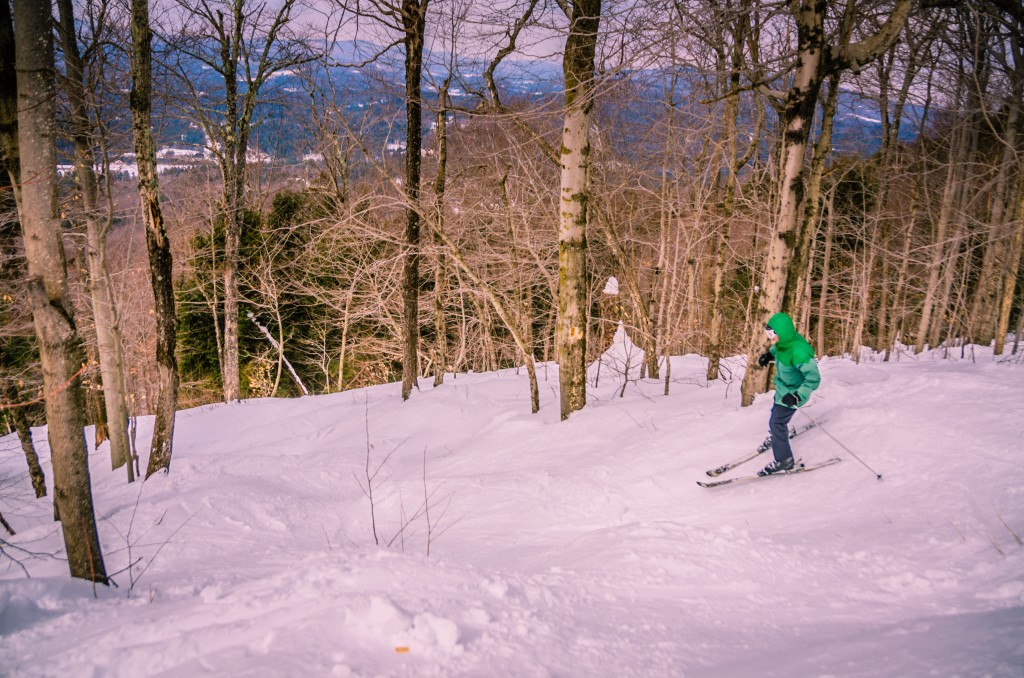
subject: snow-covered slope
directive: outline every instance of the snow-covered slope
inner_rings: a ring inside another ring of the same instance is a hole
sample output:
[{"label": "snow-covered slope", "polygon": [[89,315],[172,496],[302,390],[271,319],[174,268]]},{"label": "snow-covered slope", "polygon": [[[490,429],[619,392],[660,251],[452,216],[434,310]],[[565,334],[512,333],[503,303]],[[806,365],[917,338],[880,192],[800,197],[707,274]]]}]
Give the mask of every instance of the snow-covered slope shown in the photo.
[{"label": "snow-covered slope", "polygon": [[[819,430],[796,438],[794,448],[807,462],[842,455],[843,463],[808,474],[707,490],[694,484],[708,469],[754,448],[765,436],[770,396],[739,408],[740,365],[731,365],[732,382],[704,383],[704,361],[694,355],[673,359],[671,396],[662,396],[662,382],[623,383],[610,358],[585,410],[558,422],[556,369],[540,366],[542,410],[531,416],[525,371],[460,375],[401,402],[398,384],[298,400],[258,400],[180,412],[171,474],[128,486],[121,471],[109,472],[105,446],[91,456],[94,492],[107,566],[119,587],[106,588],[68,579],[66,564],[45,554],[58,554],[62,542],[48,500],[34,501],[15,437],[0,438],[0,510],[18,531],[2,548],[27,570],[0,555],[0,674],[19,676],[925,676],[1024,676],[1024,483],[1024,366],[999,363],[980,350],[976,362],[922,357],[889,364],[822,360],[823,385],[806,411],[883,477],[882,482]],[[364,493],[368,469],[373,478],[373,508]],[[35,437],[50,474],[44,431]],[[148,442],[150,421],[143,421],[138,440]],[[429,522],[419,509],[429,496]],[[760,459],[733,473],[755,471]]]}]

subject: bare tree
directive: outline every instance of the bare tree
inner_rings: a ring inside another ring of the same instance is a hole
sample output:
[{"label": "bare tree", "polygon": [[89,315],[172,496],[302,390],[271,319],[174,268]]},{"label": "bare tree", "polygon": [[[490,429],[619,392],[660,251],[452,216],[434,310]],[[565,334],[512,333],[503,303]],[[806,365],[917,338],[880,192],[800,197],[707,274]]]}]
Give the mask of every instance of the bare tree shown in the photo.
[{"label": "bare tree", "polygon": [[[970,199],[972,174],[968,164],[977,155],[979,140],[980,104],[990,72],[988,57],[983,50],[962,49],[953,53],[952,58],[957,62],[953,77],[955,82],[953,96],[959,111],[952,133],[948,135],[949,149],[943,169],[944,176],[932,241],[929,246],[930,255],[927,266],[928,280],[916,334],[915,348],[919,352],[927,345],[935,346],[947,319],[948,305],[956,272],[959,266],[967,215],[963,207]],[[954,23],[953,32],[966,42],[973,42],[978,48],[987,37],[977,30],[971,19],[958,11],[958,20]]]},{"label": "bare tree", "polygon": [[39,462],[38,455],[34,447],[27,417],[24,412],[23,404],[19,399],[19,391],[13,384],[9,383],[5,387],[3,393],[8,405],[12,406],[5,413],[13,423],[25,454],[30,476],[35,494],[37,498],[45,497],[47,493],[45,482],[45,476]]},{"label": "bare tree", "polygon": [[96,527],[92,500],[84,426],[84,403],[79,378],[83,370],[83,352],[69,299],[66,265],[56,201],[56,140],[54,51],[51,27],[52,5],[48,0],[18,0],[14,5],[21,170],[23,180],[21,219],[25,234],[29,287],[43,370],[47,427],[54,475],[55,511],[61,521],[71,574],[77,577],[105,583],[107,579]]},{"label": "bare tree", "polygon": [[405,203],[405,215],[402,287],[402,398],[406,401],[417,386],[420,362],[419,348],[420,332],[419,324],[420,270],[421,248],[420,239],[421,221],[424,210],[420,203],[422,148],[423,144],[422,121],[423,102],[422,87],[424,45],[427,34],[427,19],[430,0],[336,0],[337,4],[360,21],[365,20],[378,26],[394,37],[366,62],[373,62],[387,54],[393,47],[401,45],[404,59],[403,75],[405,115],[404,177],[400,183]]},{"label": "bare tree", "polygon": [[[1008,330],[1010,317],[1014,303],[1014,292],[1024,256],[1024,171],[1018,177],[1017,195],[1020,196],[1016,206],[1015,228],[1013,232],[1012,239],[1008,245],[1006,258],[1001,278],[1002,286],[998,311],[995,354],[1003,354],[1005,347],[1005,337]],[[1021,320],[1014,341],[1014,354],[1022,337],[1020,327],[1024,327],[1024,309],[1018,309]]]},{"label": "bare tree", "polygon": [[[14,29],[9,0],[0,0],[0,154],[16,205],[21,206],[20,164],[18,134],[17,83]],[[3,396],[13,407],[5,413],[13,422],[25,455],[36,496],[41,497],[46,495],[45,479],[32,439],[27,416],[19,400],[19,389],[12,383],[6,383]],[[8,243],[1,243],[0,256],[6,258]],[[13,226],[10,230],[13,241],[21,228]],[[17,266],[13,273],[19,277],[23,275],[23,266]]]},{"label": "bare tree", "polygon": [[[712,105],[723,99],[720,123],[722,141],[717,151],[725,178],[723,183],[716,174],[714,181],[720,215],[709,252],[713,265],[708,314],[708,380],[717,379],[723,347],[724,289],[730,254],[732,223],[737,213],[737,194],[740,188],[739,172],[750,162],[760,145],[764,114],[764,107],[760,98],[753,99],[753,130],[743,129],[740,121],[750,113],[743,108],[744,93],[749,89],[743,81],[744,50],[758,53],[759,31],[752,29],[752,6],[749,0],[729,1],[716,4],[675,0],[675,9],[686,28],[711,54],[714,60],[707,68],[713,74],[712,89],[708,93]],[[745,146],[741,143],[741,135],[746,137]]]},{"label": "bare tree", "polygon": [[887,19],[877,31],[858,42],[851,42],[854,4],[847,5],[839,35],[842,39],[835,45],[826,30],[827,3],[817,0],[791,0],[788,7],[796,29],[797,42],[792,81],[787,93],[771,92],[766,85],[762,89],[781,101],[779,112],[782,141],[780,165],[778,206],[762,282],[757,298],[756,318],[748,344],[748,369],[744,378],[741,397],[743,405],[752,405],[755,395],[765,391],[768,371],[754,368],[754,357],[763,344],[763,324],[772,314],[783,309],[789,278],[795,275],[789,264],[798,245],[805,237],[799,226],[808,227],[800,218],[804,200],[818,200],[819,196],[805,196],[806,170],[805,161],[806,149],[822,85],[827,79],[848,70],[856,72],[874,60],[895,41],[917,0],[897,0]]},{"label": "bare tree", "polygon": [[[178,77],[191,93],[194,115],[210,140],[223,180],[222,205],[225,234],[224,257],[223,342],[222,378],[225,402],[241,398],[239,367],[238,331],[239,315],[238,271],[249,145],[255,121],[254,117],[263,87],[274,74],[305,62],[308,58],[286,34],[297,0],[282,0],[275,13],[266,3],[253,0],[178,0],[182,13],[183,27],[175,31],[183,36],[179,49],[183,58],[177,64]],[[200,83],[194,82],[196,64],[210,68],[220,79],[223,91],[219,99],[203,91]]]},{"label": "bare tree", "polygon": [[[75,168],[82,205],[82,215],[86,226],[89,280],[110,445],[111,468],[127,467],[128,482],[134,482],[135,476],[127,434],[128,418],[126,403],[125,370],[119,319],[107,261],[107,236],[113,222],[112,203],[105,213],[100,206],[100,188],[95,169],[94,134],[85,68],[78,43],[72,0],[58,0],[60,18],[59,25],[66,71],[65,85],[70,106],[71,134],[75,150]],[[101,22],[97,31],[105,30]]]},{"label": "bare tree", "polygon": [[403,331],[402,398],[407,400],[417,383],[419,368],[419,311],[420,207],[419,203],[422,138],[422,96],[421,85],[428,0],[402,0],[401,7],[389,6],[387,12],[397,12],[401,21],[405,58],[406,147],[405,179],[403,185],[406,201],[405,259],[403,269]]},{"label": "bare tree", "polygon": [[452,258],[461,269],[469,276],[480,293],[491,302],[495,310],[512,335],[524,358],[527,369],[530,386],[531,400],[531,411],[536,414],[539,410],[539,392],[532,346],[528,344],[525,328],[516,321],[515,309],[499,296],[486,281],[474,272],[455,243],[438,227],[436,231],[437,237],[449,248]]},{"label": "bare tree", "polygon": [[149,0],[132,0],[132,64],[132,88],[130,100],[137,165],[139,169],[139,191],[148,252],[151,285],[155,304],[157,382],[156,417],[146,478],[160,470],[168,471],[172,457],[175,414],[178,398],[179,376],[176,355],[177,318],[174,299],[172,257],[160,202],[160,193],[155,156],[155,144],[152,132],[152,33],[149,20]]},{"label": "bare tree", "polygon": [[15,37],[9,0],[0,0],[0,150],[2,150],[4,171],[9,175],[12,191],[19,206],[21,199],[20,170],[20,156],[18,141],[17,85],[15,65]]},{"label": "bare tree", "polygon": [[997,38],[993,51],[1003,51],[1003,55],[994,59],[1004,72],[1008,85],[1006,95],[998,104],[1001,110],[985,112],[985,123],[999,144],[998,166],[990,200],[987,229],[983,243],[984,252],[972,303],[971,332],[977,342],[986,344],[994,338],[996,342],[996,354],[1001,353],[1005,340],[1006,326],[998,333],[998,310],[1002,295],[1002,273],[1009,268],[1014,258],[1011,234],[1015,208],[1013,174],[1022,170],[1018,158],[1021,153],[1018,142],[1024,96],[1024,47],[1021,40],[1022,22],[1006,16],[1003,21],[1010,34]]},{"label": "bare tree", "polygon": [[555,339],[559,363],[561,416],[563,420],[586,405],[586,344],[588,309],[587,296],[587,226],[590,218],[588,176],[590,149],[590,131],[595,91],[595,59],[601,13],[601,0],[573,0],[563,8],[570,22],[563,58],[563,69],[565,80],[565,107],[560,156],[561,180],[559,211],[559,297]]}]

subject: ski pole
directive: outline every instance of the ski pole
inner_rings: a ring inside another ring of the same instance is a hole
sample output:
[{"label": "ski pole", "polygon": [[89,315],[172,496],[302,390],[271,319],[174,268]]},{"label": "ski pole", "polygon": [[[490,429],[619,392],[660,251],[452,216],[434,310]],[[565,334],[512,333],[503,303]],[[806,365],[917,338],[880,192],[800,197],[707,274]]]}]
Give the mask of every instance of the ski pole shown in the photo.
[{"label": "ski pole", "polygon": [[875,475],[878,480],[882,480],[882,474],[878,473],[847,447],[832,435],[818,422],[805,411],[801,409],[799,411],[828,436],[829,438],[843,449]]}]

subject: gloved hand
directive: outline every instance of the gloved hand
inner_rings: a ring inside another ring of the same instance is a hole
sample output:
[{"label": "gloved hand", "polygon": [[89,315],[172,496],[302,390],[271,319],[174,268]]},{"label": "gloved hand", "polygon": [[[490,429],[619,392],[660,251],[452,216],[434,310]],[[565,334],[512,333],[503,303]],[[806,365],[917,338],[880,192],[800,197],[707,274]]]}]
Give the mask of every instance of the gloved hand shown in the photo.
[{"label": "gloved hand", "polygon": [[762,367],[766,367],[775,360],[774,355],[770,351],[761,354],[757,359],[758,365]]},{"label": "gloved hand", "polygon": [[799,406],[800,402],[799,397],[794,393],[787,393],[782,399],[782,403],[787,406],[795,408]]}]

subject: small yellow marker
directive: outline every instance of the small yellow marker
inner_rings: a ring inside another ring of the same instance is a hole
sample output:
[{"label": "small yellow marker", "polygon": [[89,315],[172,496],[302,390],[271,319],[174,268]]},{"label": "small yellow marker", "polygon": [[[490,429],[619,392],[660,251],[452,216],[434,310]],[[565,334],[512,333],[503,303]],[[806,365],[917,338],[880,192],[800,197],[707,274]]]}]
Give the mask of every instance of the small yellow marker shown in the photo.
[{"label": "small yellow marker", "polygon": [[395,652],[398,653],[408,653],[409,651],[409,647],[405,646],[396,646],[395,648]]}]

